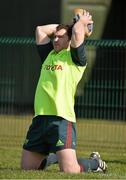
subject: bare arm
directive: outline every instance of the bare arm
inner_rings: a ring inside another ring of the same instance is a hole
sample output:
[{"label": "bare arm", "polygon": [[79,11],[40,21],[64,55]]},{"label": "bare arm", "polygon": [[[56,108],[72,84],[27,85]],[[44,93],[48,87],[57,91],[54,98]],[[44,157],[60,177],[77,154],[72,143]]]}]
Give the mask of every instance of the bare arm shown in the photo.
[{"label": "bare arm", "polygon": [[90,12],[85,12],[84,15],[81,15],[80,13],[80,18],[74,25],[72,29],[72,35],[71,42],[71,46],[74,48],[78,47],[83,43],[85,38],[88,31],[87,25],[90,24],[92,24],[93,23],[92,18],[92,16],[88,13]]},{"label": "bare arm", "polygon": [[35,34],[36,40],[36,44],[39,45],[46,44],[50,42],[50,37],[56,30],[56,26],[57,28],[58,24],[52,24],[48,25],[38,26],[37,25]]}]

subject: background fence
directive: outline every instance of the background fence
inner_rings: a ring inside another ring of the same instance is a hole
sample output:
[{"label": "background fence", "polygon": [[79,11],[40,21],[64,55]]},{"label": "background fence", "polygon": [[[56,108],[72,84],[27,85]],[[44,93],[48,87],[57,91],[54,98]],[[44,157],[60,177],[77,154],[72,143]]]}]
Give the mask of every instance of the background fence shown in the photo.
[{"label": "background fence", "polygon": [[[80,96],[77,97],[77,102],[75,107],[77,108],[77,113],[79,117],[94,118],[115,119],[119,120],[126,120],[126,41],[117,41],[119,40],[111,41],[105,40],[99,41],[91,40],[86,43],[88,46],[89,53],[88,57],[91,62],[88,69],[92,71],[87,75],[90,77],[87,77],[88,80],[84,87],[84,93]],[[89,68],[91,67],[93,63],[93,68]]]},{"label": "background fence", "polygon": [[[121,154],[125,152],[126,146],[126,74],[126,40],[87,40],[85,43],[87,51],[88,65],[87,69],[79,85],[75,99],[75,109],[78,119],[80,119],[78,125],[80,129],[79,135],[83,140],[80,139],[79,143],[83,144],[93,150],[97,145],[103,149],[106,143],[106,146],[109,151],[110,147],[119,149],[117,152]],[[4,37],[0,37],[0,128],[0,146],[20,146],[33,115],[33,103],[35,90],[40,70],[41,62],[38,55],[33,38]],[[103,135],[99,135],[100,132]]]}]

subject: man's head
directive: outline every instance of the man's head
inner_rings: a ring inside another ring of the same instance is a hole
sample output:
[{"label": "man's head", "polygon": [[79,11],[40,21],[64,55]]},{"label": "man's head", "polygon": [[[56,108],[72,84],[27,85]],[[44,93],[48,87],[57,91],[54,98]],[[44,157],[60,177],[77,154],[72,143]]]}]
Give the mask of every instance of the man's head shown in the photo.
[{"label": "man's head", "polygon": [[56,31],[54,34],[53,44],[54,48],[55,51],[58,52],[62,50],[63,49],[67,49],[69,47],[72,33],[72,26],[70,25],[65,25],[61,24],[57,26]]}]

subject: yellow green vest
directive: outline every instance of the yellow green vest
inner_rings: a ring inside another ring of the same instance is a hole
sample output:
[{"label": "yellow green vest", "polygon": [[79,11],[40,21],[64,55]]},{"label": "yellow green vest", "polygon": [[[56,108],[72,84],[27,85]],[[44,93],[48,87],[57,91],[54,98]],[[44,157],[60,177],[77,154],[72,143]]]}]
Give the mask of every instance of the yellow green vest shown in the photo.
[{"label": "yellow green vest", "polygon": [[76,121],[74,109],[74,98],[78,82],[79,82],[82,77],[84,71],[86,67],[87,66],[78,66],[73,63],[70,52],[70,50],[65,49],[57,53],[53,50],[51,51],[46,59],[43,64],[41,70],[41,72],[36,91],[35,96],[35,101],[34,105],[35,111],[35,116],[40,115],[54,115],[62,117],[67,120],[70,121],[74,122]]}]

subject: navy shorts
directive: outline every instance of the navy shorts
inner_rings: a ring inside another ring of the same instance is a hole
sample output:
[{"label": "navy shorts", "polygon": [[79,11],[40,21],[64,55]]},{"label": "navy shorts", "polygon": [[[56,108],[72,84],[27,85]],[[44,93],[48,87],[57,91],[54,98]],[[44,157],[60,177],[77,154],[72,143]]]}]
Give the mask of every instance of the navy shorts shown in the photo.
[{"label": "navy shorts", "polygon": [[67,149],[75,149],[76,145],[76,123],[71,122],[62,118],[63,117],[53,116],[42,116],[40,115],[33,118],[32,123],[28,130],[25,142],[23,146],[24,149],[34,152],[36,152],[40,153],[44,155],[48,155],[50,153],[57,153],[55,152],[60,150]]}]

